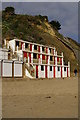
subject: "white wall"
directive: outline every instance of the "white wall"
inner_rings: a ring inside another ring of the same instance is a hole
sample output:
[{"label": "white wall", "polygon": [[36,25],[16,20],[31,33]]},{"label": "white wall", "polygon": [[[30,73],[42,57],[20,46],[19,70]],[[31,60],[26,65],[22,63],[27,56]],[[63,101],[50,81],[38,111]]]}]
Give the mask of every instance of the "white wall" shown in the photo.
[{"label": "white wall", "polygon": [[[19,61],[14,62],[14,67],[13,66],[12,64],[13,64],[13,61],[10,60],[2,60],[2,63],[0,59],[0,76],[1,76],[1,69],[2,69],[2,77],[23,77],[22,64],[23,64],[23,62],[19,62]],[[14,76],[12,76],[12,72],[14,72]],[[2,68],[1,67],[2,66]],[[2,64],[2,65],[1,64]],[[14,68],[14,69],[13,68]]]},{"label": "white wall", "polygon": [[20,50],[16,52],[18,57],[19,57],[19,61],[22,61],[23,59],[23,54],[22,50]]},{"label": "white wall", "polygon": [[1,76],[1,60],[0,62],[0,78]]},{"label": "white wall", "polygon": [[18,63],[14,63],[14,77],[22,77],[22,64]]},{"label": "white wall", "polygon": [[40,65],[40,70],[37,71],[40,71],[40,75],[39,73],[40,77],[41,78],[45,78],[45,65],[44,67],[44,71],[41,71],[41,66]]},{"label": "white wall", "polygon": [[0,52],[0,59],[8,59],[8,50],[6,49],[2,49],[1,47]]},{"label": "white wall", "polygon": [[4,58],[3,57],[3,54],[1,49],[0,51],[0,59]]},{"label": "white wall", "polygon": [[14,53],[15,49],[15,39],[14,39],[10,41],[9,40],[9,44],[11,48],[13,51]]},{"label": "white wall", "polygon": [[64,71],[64,77],[67,77],[67,71],[68,70]]},{"label": "white wall", "polygon": [[3,62],[2,67],[3,65],[2,70],[2,76],[5,77],[12,77],[12,62]]},{"label": "white wall", "polygon": [[49,78],[53,78],[53,67],[52,65],[52,70],[51,72],[49,68]]},{"label": "white wall", "polygon": [[70,68],[68,66],[68,75],[70,78]]},{"label": "white wall", "polygon": [[58,78],[61,77],[61,68],[60,66],[60,70],[59,72],[57,68],[57,76]]}]

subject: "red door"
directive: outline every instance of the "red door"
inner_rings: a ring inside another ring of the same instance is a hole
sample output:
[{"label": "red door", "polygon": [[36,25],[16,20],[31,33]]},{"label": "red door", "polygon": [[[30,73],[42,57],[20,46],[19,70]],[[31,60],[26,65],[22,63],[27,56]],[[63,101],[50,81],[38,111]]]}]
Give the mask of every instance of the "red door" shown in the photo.
[{"label": "red door", "polygon": [[36,78],[38,78],[38,65],[36,65]]},{"label": "red door", "polygon": [[53,74],[55,79],[55,65],[54,67],[54,73]]},{"label": "red door", "polygon": [[47,66],[45,66],[45,78],[47,78]]},{"label": "red door", "polygon": [[62,66],[61,68],[61,78],[62,76]]}]

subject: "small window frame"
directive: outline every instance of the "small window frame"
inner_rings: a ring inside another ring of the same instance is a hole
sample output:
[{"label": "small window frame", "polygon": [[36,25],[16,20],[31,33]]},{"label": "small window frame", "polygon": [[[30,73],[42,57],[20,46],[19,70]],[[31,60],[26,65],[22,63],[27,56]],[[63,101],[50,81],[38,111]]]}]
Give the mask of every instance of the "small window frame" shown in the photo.
[{"label": "small window frame", "polygon": [[37,50],[37,45],[34,45],[34,50]]},{"label": "small window frame", "polygon": [[37,59],[37,54],[35,53],[33,53],[33,59]]},{"label": "small window frame", "polygon": [[60,70],[60,66],[58,66],[58,73]]},{"label": "small window frame", "polygon": [[41,71],[44,71],[44,65],[41,65]]},{"label": "small window frame", "polygon": [[66,72],[66,67],[64,67],[64,71]]},{"label": "small window frame", "polygon": [[30,44],[26,43],[25,44],[25,48],[28,48],[28,45]]},{"label": "small window frame", "polygon": [[50,66],[50,71],[52,71],[52,66]]},{"label": "small window frame", "polygon": [[50,56],[50,61],[53,61],[53,56]]}]

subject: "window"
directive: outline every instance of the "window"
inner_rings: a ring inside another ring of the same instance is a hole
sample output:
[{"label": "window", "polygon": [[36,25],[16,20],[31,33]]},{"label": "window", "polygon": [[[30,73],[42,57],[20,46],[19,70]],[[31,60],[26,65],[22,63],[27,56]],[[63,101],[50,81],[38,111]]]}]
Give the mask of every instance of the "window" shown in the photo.
[{"label": "window", "polygon": [[52,66],[50,66],[50,71],[52,71]]},{"label": "window", "polygon": [[58,67],[58,71],[60,71],[60,67]]},{"label": "window", "polygon": [[66,71],[66,67],[64,67],[64,71]]},{"label": "window", "polygon": [[41,65],[41,71],[44,71],[44,67],[45,66]]},{"label": "window", "polygon": [[50,61],[52,61],[52,56],[50,56]]},{"label": "window", "polygon": [[37,54],[35,53],[33,53],[33,58],[36,59],[37,59]]},{"label": "window", "polygon": [[25,48],[28,48],[28,43],[25,43]]},{"label": "window", "polygon": [[51,48],[49,48],[50,52],[51,54]]},{"label": "window", "polygon": [[42,47],[42,51],[44,51],[44,47]]},{"label": "window", "polygon": [[37,45],[34,45],[34,50],[37,50]]},{"label": "window", "polygon": [[16,41],[16,46],[20,47],[19,46],[19,41]]}]

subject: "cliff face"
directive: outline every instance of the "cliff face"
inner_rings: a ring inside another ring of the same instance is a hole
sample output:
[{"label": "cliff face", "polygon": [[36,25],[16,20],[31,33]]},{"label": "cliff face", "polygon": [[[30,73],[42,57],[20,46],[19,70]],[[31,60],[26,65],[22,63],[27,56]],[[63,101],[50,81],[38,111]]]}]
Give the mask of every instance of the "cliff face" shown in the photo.
[{"label": "cliff face", "polygon": [[72,71],[76,68],[77,68],[79,63],[78,62],[78,57],[80,56],[79,54],[80,48],[80,44],[79,44],[70,38],[66,38],[62,35],[56,30],[51,26],[46,18],[46,17],[33,16],[25,15],[15,15],[17,14],[12,15],[6,14],[3,11],[2,20],[2,39],[4,39],[5,38],[11,40],[9,39],[17,38],[22,39],[26,41],[36,42],[37,43],[46,45],[54,47],[57,49],[59,55],[62,51],[64,53],[64,57],[65,63],[68,61],[72,62],[71,63],[71,71]]}]

